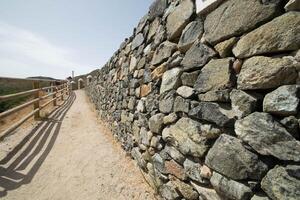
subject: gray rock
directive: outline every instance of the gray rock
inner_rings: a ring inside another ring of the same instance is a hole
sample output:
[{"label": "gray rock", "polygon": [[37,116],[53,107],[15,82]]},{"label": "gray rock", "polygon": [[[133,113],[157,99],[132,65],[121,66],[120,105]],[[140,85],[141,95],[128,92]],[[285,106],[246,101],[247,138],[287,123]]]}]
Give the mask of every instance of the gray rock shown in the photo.
[{"label": "gray rock", "polygon": [[188,118],[180,118],[182,119],[178,120],[176,124],[164,129],[162,133],[162,139],[178,149],[179,151],[185,155],[189,155],[197,157],[203,157],[209,147],[206,143],[206,139],[200,136],[200,123],[196,121],[192,120]]},{"label": "gray rock", "polygon": [[152,116],[149,120],[149,126],[150,130],[154,133],[160,133],[162,131],[163,125],[163,119],[165,115],[161,113],[159,113],[157,114]]},{"label": "gray rock", "polygon": [[201,165],[198,163],[196,163],[188,159],[186,159],[183,164],[186,175],[191,179],[199,183],[204,184],[208,184],[208,180],[201,177]]},{"label": "gray rock", "polygon": [[193,96],[194,94],[194,89],[190,87],[186,86],[182,86],[180,87],[176,90],[176,92],[177,94],[185,98],[189,98]]},{"label": "gray rock", "polygon": [[174,109],[173,107],[174,112],[183,112],[188,113],[189,111],[190,103],[189,105],[189,100],[183,98],[179,96],[177,96],[174,102]]},{"label": "gray rock", "polygon": [[152,161],[154,168],[158,170],[160,172],[164,174],[166,174],[165,165],[165,161],[161,156],[160,154],[156,153],[152,156]]},{"label": "gray rock", "polygon": [[206,165],[216,171],[232,179],[237,180],[249,179],[254,180],[260,180],[267,171],[269,167],[261,161],[259,159],[257,155],[253,153],[248,150],[243,146],[242,141],[234,137],[228,135],[222,134],[217,140],[209,151],[206,157],[205,162]]},{"label": "gray rock", "polygon": [[141,58],[138,62],[137,67],[137,69],[143,69],[145,66],[146,62],[146,58],[145,57]]},{"label": "gray rock", "polygon": [[198,97],[198,98],[200,101],[211,102],[230,102],[230,89],[226,89],[224,90],[215,90],[209,91],[203,94],[199,94]]},{"label": "gray rock", "polygon": [[265,196],[261,196],[255,195],[250,199],[253,200],[269,200],[271,199]]},{"label": "gray rock", "polygon": [[234,45],[235,45],[238,40],[238,38],[237,37],[233,37],[229,39],[219,43],[216,45],[214,47],[219,54],[222,58],[228,57],[232,55],[232,49]]},{"label": "gray rock", "polygon": [[167,145],[166,144],[165,150],[168,155],[177,162],[181,164],[183,164],[184,160],[185,160],[185,156],[180,153],[177,149],[171,146]]},{"label": "gray rock", "polygon": [[250,188],[247,186],[243,184],[233,180],[231,180],[215,172],[214,172],[212,177],[211,177],[210,181],[215,190],[220,194],[223,195],[229,199],[240,200],[249,200],[253,195],[253,194]]},{"label": "gray rock", "polygon": [[159,188],[159,192],[162,197],[167,200],[179,200],[180,198],[180,197],[176,190],[174,186],[171,182],[167,182],[169,183],[163,185]]},{"label": "gray rock", "polygon": [[152,61],[152,65],[158,65],[165,61],[176,51],[177,47],[178,46],[174,43],[168,42],[170,41],[166,41],[161,44],[160,45],[155,52]]},{"label": "gray rock", "polygon": [[138,101],[136,109],[137,111],[142,113],[146,112],[145,106],[145,102],[143,101],[145,101],[142,97],[142,99]]},{"label": "gray rock", "polygon": [[142,33],[140,33],[136,35],[132,42],[132,48],[133,50],[137,48],[144,42],[144,38]]},{"label": "gray rock", "polygon": [[155,18],[163,15],[166,8],[167,8],[168,2],[167,0],[155,0],[151,5],[149,9],[149,14],[148,12],[149,20],[151,20],[155,19]]},{"label": "gray rock", "polygon": [[[204,25],[205,35],[205,39],[214,45],[219,42],[230,38],[234,36],[238,36],[254,28],[258,25],[264,22],[268,21],[278,14],[280,9],[278,5],[280,1],[274,1],[264,4],[260,1],[254,0],[243,1],[245,0],[229,0],[220,5],[219,7],[207,15]],[[234,21],[236,23],[231,23]]]},{"label": "gray rock", "polygon": [[171,90],[170,92],[167,92],[160,95],[159,106],[160,113],[161,112],[167,114],[172,112],[173,110],[173,106],[175,99],[175,90]]},{"label": "gray rock", "polygon": [[260,55],[268,53],[275,53],[279,52],[286,51],[296,50],[300,48],[300,26],[297,25],[300,23],[300,13],[296,12],[289,12],[276,18],[270,22],[260,27],[249,33],[241,38],[233,50],[234,56],[241,58],[250,57],[256,55]]},{"label": "gray rock", "polygon": [[279,122],[275,121],[273,117],[269,114],[256,112],[240,120],[235,123],[235,131],[239,138],[250,145],[254,150],[263,155],[271,155],[281,160],[285,160],[300,161],[300,142],[293,138]]},{"label": "gray rock", "polygon": [[195,12],[195,6],[193,1],[191,0],[185,0],[180,3],[167,18],[167,22],[166,24],[168,39],[172,41],[180,37],[181,33],[184,28],[189,22],[190,18]]},{"label": "gray rock", "polygon": [[285,167],[279,166],[277,166],[273,169],[269,171],[262,181],[261,184],[262,189],[273,199],[291,200],[295,200],[299,199],[300,193],[300,166],[293,165],[289,165]]},{"label": "gray rock", "polygon": [[201,132],[201,135],[206,138],[209,139],[215,139],[219,137],[221,135],[222,131],[222,130],[215,125],[211,124],[201,124],[200,128]]},{"label": "gray rock", "polygon": [[184,198],[188,200],[196,200],[196,199],[198,200],[199,194],[195,191],[193,187],[188,184],[185,183],[177,179],[173,180],[172,181],[173,185],[175,186],[177,190],[181,193]]},{"label": "gray rock", "polygon": [[289,2],[284,6],[286,7],[284,7],[286,11],[300,11],[300,1],[298,0],[289,0]]},{"label": "gray rock", "polygon": [[201,39],[203,32],[203,22],[201,19],[197,19],[197,20],[192,22],[187,25],[183,31],[178,44],[178,47],[180,51],[185,52],[190,48],[197,39]]},{"label": "gray rock", "polygon": [[300,138],[299,130],[299,126],[298,119],[294,116],[291,116],[283,118],[280,122],[292,136],[298,139]]},{"label": "gray rock", "polygon": [[153,40],[156,33],[161,23],[161,22],[160,18],[155,18],[155,20],[150,24],[149,31],[147,37],[147,43]]},{"label": "gray rock", "polygon": [[140,143],[146,146],[146,147],[150,146],[150,141],[153,135],[151,132],[147,131],[148,130],[144,127],[143,126],[140,130]]},{"label": "gray rock", "polygon": [[269,93],[265,96],[263,103],[263,108],[264,112],[267,112],[275,115],[286,116],[293,115],[297,114],[299,106],[300,100],[298,97],[300,96],[300,86],[294,85],[284,85]]},{"label": "gray rock", "polygon": [[[142,32],[144,28],[146,25],[148,19],[148,15],[144,15],[139,22],[139,23],[136,29],[136,33],[138,33]],[[133,47],[132,50],[134,50]]]},{"label": "gray rock", "polygon": [[200,102],[199,105],[191,109],[188,114],[193,117],[210,122],[214,123],[219,126],[223,127],[226,126],[230,126],[232,125],[234,121],[233,117],[234,117],[230,110],[225,110],[224,108],[220,107],[220,105],[216,103],[206,102]]},{"label": "gray rock", "polygon": [[239,120],[240,119],[250,114],[256,110],[258,106],[258,98],[243,91],[234,89],[230,94],[230,97],[232,105],[232,109],[235,113],[235,114]]},{"label": "gray rock", "polygon": [[189,72],[191,73],[185,72],[183,72],[181,76],[182,85],[187,86],[193,87],[198,77],[200,71],[195,71],[193,72]]},{"label": "gray rock", "polygon": [[247,90],[264,89],[268,89],[277,87],[282,85],[295,83],[297,77],[297,73],[295,68],[291,60],[283,58],[274,58],[259,56],[255,56],[245,61],[243,65],[240,73],[238,77],[237,82],[238,89]]},{"label": "gray rock", "polygon": [[222,198],[218,195],[214,189],[209,188],[200,186],[201,185],[194,183],[196,182],[191,181],[190,183],[196,190],[199,194],[199,200],[222,200]]},{"label": "gray rock", "polygon": [[135,97],[131,97],[129,100],[128,105],[128,109],[130,110],[134,110],[136,101],[136,98]]},{"label": "gray rock", "polygon": [[163,74],[162,81],[160,89],[160,94],[162,94],[167,91],[169,91],[173,89],[177,89],[180,85],[181,84],[180,77],[182,72],[180,68],[174,68],[167,71]]},{"label": "gray rock", "polygon": [[182,61],[181,64],[184,68],[184,70],[201,69],[210,59],[216,55],[216,52],[212,49],[206,45],[201,43],[200,41],[196,41],[191,48],[187,51],[185,56]]},{"label": "gray rock", "polygon": [[132,149],[131,153],[132,157],[136,160],[139,167],[143,169],[147,168],[146,167],[146,162],[142,157],[142,155],[139,151],[138,147],[136,147]]},{"label": "gray rock", "polygon": [[225,89],[230,88],[234,85],[232,73],[232,70],[233,58],[226,58],[222,59],[214,59],[212,60],[202,68],[201,72],[198,77],[196,82],[195,83],[194,87],[198,92],[203,93],[207,92],[211,90],[221,90]]},{"label": "gray rock", "polygon": [[164,125],[165,124],[168,125],[166,124],[171,124],[177,121],[178,118],[176,113],[172,113],[168,115],[163,118]]}]

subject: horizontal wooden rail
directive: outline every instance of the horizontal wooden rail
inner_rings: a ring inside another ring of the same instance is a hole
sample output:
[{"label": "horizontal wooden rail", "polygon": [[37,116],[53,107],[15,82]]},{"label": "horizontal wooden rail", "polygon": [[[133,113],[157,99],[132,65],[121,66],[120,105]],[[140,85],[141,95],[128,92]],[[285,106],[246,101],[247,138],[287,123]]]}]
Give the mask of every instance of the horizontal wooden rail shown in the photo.
[{"label": "horizontal wooden rail", "polygon": [[[4,101],[23,96],[28,95],[34,96],[34,99],[22,104],[15,107],[4,112],[0,113],[0,120],[25,108],[31,105],[34,107],[33,111],[28,114],[20,120],[14,124],[6,130],[1,133],[0,134],[0,140],[1,140],[5,137],[11,132],[20,127],[23,123],[29,119],[34,116],[36,120],[37,119],[40,118],[40,111],[53,102],[53,105],[56,106],[58,100],[64,100],[64,94],[69,95],[70,93],[69,89],[70,90],[71,88],[68,83],[61,81],[61,85],[55,86],[54,85],[47,87],[40,88],[40,86],[39,82],[41,81],[35,81],[34,79],[33,85],[34,89],[22,92],[18,92],[18,93],[1,96],[0,97],[0,101]],[[44,91],[51,90],[49,89],[53,89],[51,93],[49,93],[43,96],[41,96],[43,90]],[[52,95],[52,99],[41,105],[40,104],[41,101],[51,97]]]}]

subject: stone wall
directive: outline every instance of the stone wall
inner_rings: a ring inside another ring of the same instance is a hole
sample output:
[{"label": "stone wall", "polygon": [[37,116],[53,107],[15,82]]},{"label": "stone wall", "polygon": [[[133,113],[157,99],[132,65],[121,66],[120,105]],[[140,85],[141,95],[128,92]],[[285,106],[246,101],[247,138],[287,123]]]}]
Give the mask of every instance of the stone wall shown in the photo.
[{"label": "stone wall", "polygon": [[151,6],[148,14],[141,19],[132,36],[124,41],[119,49],[99,72],[98,77],[86,89],[102,120],[107,122],[116,138],[120,141],[125,150],[131,153],[149,184],[165,199],[184,199],[188,200],[199,199],[217,200],[221,199],[254,200],[277,199],[297,199],[300,195],[300,190],[299,93],[300,29],[299,1],[261,0],[231,0],[225,1],[204,16],[196,14],[196,3],[191,0],[155,0]]}]

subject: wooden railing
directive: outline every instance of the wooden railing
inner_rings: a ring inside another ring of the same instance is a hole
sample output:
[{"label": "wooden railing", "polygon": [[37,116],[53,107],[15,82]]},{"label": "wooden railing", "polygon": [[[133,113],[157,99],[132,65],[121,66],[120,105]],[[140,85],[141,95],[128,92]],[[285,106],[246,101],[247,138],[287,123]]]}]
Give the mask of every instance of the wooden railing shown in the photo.
[{"label": "wooden railing", "polygon": [[[7,135],[19,127],[25,122],[32,117],[35,119],[40,119],[40,111],[53,102],[53,106],[57,106],[57,100],[64,100],[64,95],[69,96],[71,91],[70,84],[66,81],[51,81],[34,79],[32,81],[33,85],[33,89],[31,90],[16,93],[2,96],[0,96],[0,102],[4,101],[8,101],[15,98],[26,96],[33,96],[34,98],[27,102],[0,113],[0,120],[1,120],[23,109],[33,105],[33,111],[27,114],[21,119],[2,132],[0,134],[0,141],[4,139]],[[40,88],[40,82],[53,82],[52,86]],[[46,95],[42,96],[42,92],[48,91],[46,90],[51,91]],[[50,100],[42,104],[43,100],[49,98],[52,97]],[[54,83],[59,83],[59,85],[53,86]]]}]

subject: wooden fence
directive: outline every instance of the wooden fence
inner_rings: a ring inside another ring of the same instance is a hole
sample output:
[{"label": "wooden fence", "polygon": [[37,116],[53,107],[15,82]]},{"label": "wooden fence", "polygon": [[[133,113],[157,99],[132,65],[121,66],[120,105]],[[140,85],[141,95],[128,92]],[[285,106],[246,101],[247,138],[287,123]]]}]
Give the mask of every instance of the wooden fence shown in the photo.
[{"label": "wooden fence", "polygon": [[[34,98],[27,102],[0,113],[0,120],[1,120],[29,106],[33,105],[33,111],[29,113],[21,119],[15,123],[7,129],[0,133],[0,141],[4,139],[7,135],[19,127],[25,122],[32,117],[35,119],[40,119],[40,111],[53,102],[53,106],[57,106],[57,100],[64,100],[64,95],[69,96],[71,91],[70,84],[66,81],[58,81],[33,79],[32,81],[33,89],[8,95],[0,96],[0,101],[8,101],[12,99],[24,96],[31,96]],[[41,88],[39,83],[47,81],[53,86],[45,87]],[[52,97],[50,100],[42,104],[42,100]],[[48,94],[42,96],[42,92],[44,92],[48,90]],[[60,85],[54,85],[55,83]]]}]

